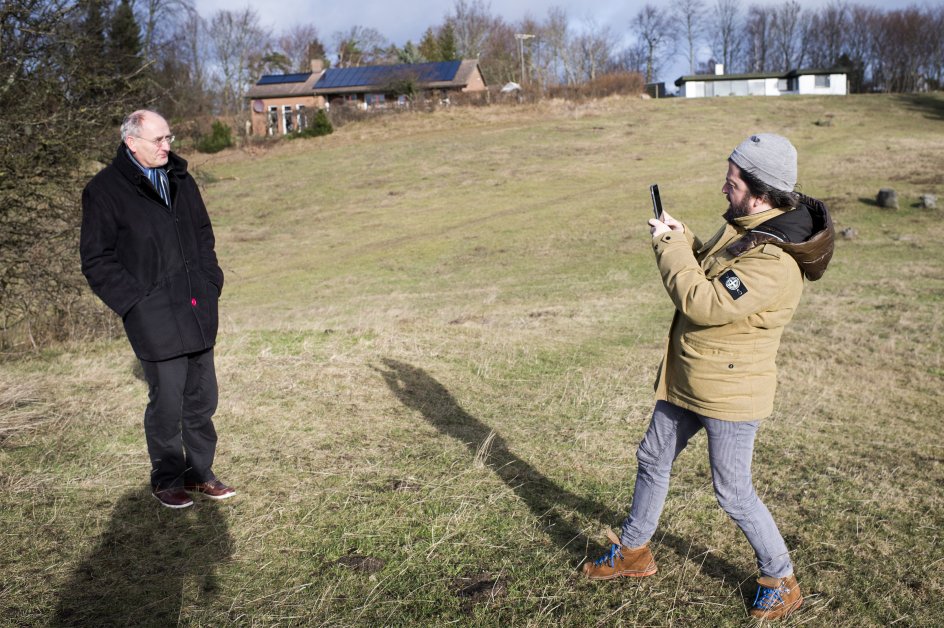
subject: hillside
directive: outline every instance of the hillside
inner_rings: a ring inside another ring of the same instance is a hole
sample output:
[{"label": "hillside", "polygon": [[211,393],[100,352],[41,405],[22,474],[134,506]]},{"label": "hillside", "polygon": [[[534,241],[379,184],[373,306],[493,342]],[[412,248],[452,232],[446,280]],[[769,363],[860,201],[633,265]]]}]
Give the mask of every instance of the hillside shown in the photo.
[{"label": "hillside", "polygon": [[[666,209],[706,237],[720,224],[726,157],[752,131],[782,132],[798,147],[800,191],[827,201],[839,230],[850,228],[855,237],[839,240],[830,271],[809,285],[781,349],[777,410],[762,426],[755,449],[755,482],[790,545],[807,602],[789,623],[839,626],[930,625],[943,614],[944,449],[939,436],[944,378],[944,234],[940,211],[917,208],[920,194],[944,194],[944,97],[854,96],[647,101],[616,98],[594,103],[460,109],[384,117],[343,127],[327,138],[286,142],[266,150],[188,156],[203,185],[226,278],[217,359],[220,393],[216,472],[241,492],[237,499],[176,512],[162,510],[147,492],[148,465],[141,423],[147,388],[124,338],[58,348],[0,364],[0,524],[4,532],[0,624],[76,623],[310,625],[613,625],[744,625],[756,575],[750,547],[714,501],[703,436],[682,453],[654,547],[659,573],[642,581],[588,584],[575,574],[582,559],[602,551],[604,526],[618,527],[631,498],[636,446],[649,420],[654,376],[673,309],[658,280],[648,239],[649,183],[659,182]],[[874,201],[880,187],[896,188],[902,208],[883,211]]]}]

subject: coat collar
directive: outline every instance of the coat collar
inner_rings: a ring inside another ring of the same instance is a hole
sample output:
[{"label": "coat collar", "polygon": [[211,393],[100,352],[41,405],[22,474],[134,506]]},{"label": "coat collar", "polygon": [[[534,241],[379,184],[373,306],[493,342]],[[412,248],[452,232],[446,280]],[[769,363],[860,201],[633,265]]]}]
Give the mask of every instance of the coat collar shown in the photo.
[{"label": "coat collar", "polygon": [[[112,164],[127,178],[137,185],[148,180],[138,164],[133,161],[132,157],[128,154],[126,146],[122,141],[118,147],[116,156]],[[172,151],[168,155],[168,162],[166,168],[169,179],[172,181],[183,179],[187,174],[188,162]]]},{"label": "coat collar", "polygon": [[747,230],[755,228],[766,221],[784,214],[786,210],[778,208],[773,208],[761,212],[736,218],[730,221],[742,230]]},{"label": "coat collar", "polygon": [[767,221],[784,214],[787,210],[774,208],[758,213],[739,217],[726,222],[714,235],[698,249],[697,253],[702,254],[706,252],[711,253],[730,243],[731,240],[762,224]]}]

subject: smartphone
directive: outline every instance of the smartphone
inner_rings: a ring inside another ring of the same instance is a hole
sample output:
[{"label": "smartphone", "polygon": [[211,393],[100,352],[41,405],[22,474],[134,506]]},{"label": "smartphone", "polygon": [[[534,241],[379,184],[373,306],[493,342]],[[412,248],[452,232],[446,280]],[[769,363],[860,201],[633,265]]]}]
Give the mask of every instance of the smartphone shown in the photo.
[{"label": "smartphone", "polygon": [[657,220],[662,220],[663,210],[659,188],[657,184],[650,185],[650,192],[652,200],[653,209],[654,215]]}]

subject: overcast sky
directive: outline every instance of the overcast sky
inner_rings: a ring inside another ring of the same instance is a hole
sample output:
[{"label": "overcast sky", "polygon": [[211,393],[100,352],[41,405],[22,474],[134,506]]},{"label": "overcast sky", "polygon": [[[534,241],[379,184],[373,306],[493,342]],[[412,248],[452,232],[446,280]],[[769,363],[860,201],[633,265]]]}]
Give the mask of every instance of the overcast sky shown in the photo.
[{"label": "overcast sky", "polygon": [[[195,0],[195,6],[202,17],[209,19],[218,9],[237,10],[250,6],[259,14],[262,25],[277,34],[296,24],[312,24],[317,28],[321,41],[330,49],[333,34],[356,25],[374,28],[392,42],[401,47],[409,40],[417,44],[427,28],[440,25],[453,10],[453,0],[294,0],[278,4],[269,0]],[[495,0],[491,2],[485,1],[492,14],[501,16],[508,23],[515,23],[529,15],[538,21],[545,20],[549,8],[557,6],[565,10],[575,30],[588,22],[608,26],[616,33],[623,32],[630,38],[632,19],[647,2],[643,0],[596,0],[590,4],[585,0]],[[851,0],[850,4],[873,6],[888,10],[915,5],[927,6],[931,3],[918,0]],[[666,67],[659,79],[671,84],[679,76],[687,73],[687,63],[678,59]],[[783,4],[784,0],[741,0],[742,12],[751,4],[770,6]],[[816,8],[826,5],[829,0],[798,0],[802,8]],[[666,0],[648,0],[654,6],[669,6]],[[714,0],[705,0],[706,5],[713,6]]]}]

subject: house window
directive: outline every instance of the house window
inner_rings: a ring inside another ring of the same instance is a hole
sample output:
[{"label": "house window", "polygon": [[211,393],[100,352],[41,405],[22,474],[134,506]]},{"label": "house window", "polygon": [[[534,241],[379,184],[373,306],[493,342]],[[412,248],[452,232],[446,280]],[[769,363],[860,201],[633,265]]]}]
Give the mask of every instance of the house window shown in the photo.
[{"label": "house window", "polygon": [[267,135],[271,136],[275,134],[278,127],[278,108],[275,106],[270,106],[268,110],[267,121]]},{"label": "house window", "polygon": [[294,117],[292,107],[291,105],[284,105],[283,108],[283,133],[288,134],[294,132]]},{"label": "house window", "polygon": [[815,78],[815,84],[814,82],[815,87],[826,88],[830,87],[830,75],[816,75]]},{"label": "house window", "polygon": [[785,78],[778,79],[777,88],[780,92],[786,92],[790,90],[789,81]]},{"label": "house window", "polygon": [[385,103],[385,98],[384,94],[365,94],[365,102],[368,107],[376,107],[380,108],[384,107]]},{"label": "house window", "polygon": [[296,105],[297,125],[298,130],[301,131],[307,128],[308,124],[305,105]]}]

